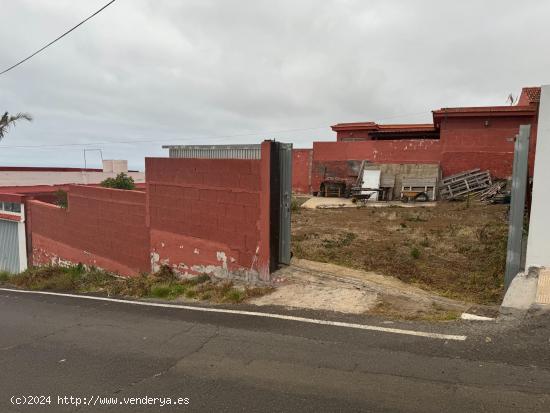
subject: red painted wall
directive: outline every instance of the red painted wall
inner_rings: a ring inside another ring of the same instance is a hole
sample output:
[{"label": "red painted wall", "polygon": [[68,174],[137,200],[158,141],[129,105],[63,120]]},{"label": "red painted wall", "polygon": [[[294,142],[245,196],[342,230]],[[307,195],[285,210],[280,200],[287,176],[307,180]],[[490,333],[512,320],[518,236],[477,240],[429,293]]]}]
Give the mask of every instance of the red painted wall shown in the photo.
[{"label": "red painted wall", "polygon": [[360,141],[371,140],[371,137],[369,135],[369,131],[367,130],[358,130],[356,131],[340,131],[336,132],[337,137],[337,141],[351,141],[355,140]]},{"label": "red painted wall", "polygon": [[150,271],[149,248],[149,234],[145,223],[145,193],[137,191],[126,191],[95,187],[70,185],[68,192],[68,210],[36,200],[26,203],[30,208],[30,232],[32,239],[32,260],[34,265],[48,264],[59,261],[92,265],[124,275],[133,275]]},{"label": "red painted wall", "polygon": [[433,163],[437,163],[439,159],[441,150],[439,140],[427,139],[429,140],[408,140],[386,141],[341,142],[314,142],[313,147],[313,161],[336,160],[369,160],[380,163],[418,163],[422,162]]},{"label": "red painted wall", "polygon": [[307,194],[311,193],[311,170],[313,153],[313,149],[293,149],[292,154],[292,189],[294,193]]},{"label": "red painted wall", "polygon": [[264,194],[269,197],[269,160],[262,156],[262,160],[146,158],[147,203],[151,240],[151,250],[155,265],[169,265],[181,274],[212,273],[222,277],[229,271],[247,276],[258,274],[263,277],[269,274],[269,238],[264,235],[269,229],[269,212],[263,213],[265,206]]},{"label": "red painted wall", "polygon": [[[477,168],[489,170],[494,177],[505,178],[511,176],[512,171],[514,148],[514,137],[518,134],[520,125],[532,123],[535,127],[532,131],[531,148],[531,156],[533,160],[536,140],[536,123],[534,119],[529,117],[508,116],[491,118],[481,117],[459,117],[442,119],[440,125],[440,137],[442,148],[442,157],[441,162],[443,177],[466,170]],[[487,120],[488,126],[484,125]]]}]

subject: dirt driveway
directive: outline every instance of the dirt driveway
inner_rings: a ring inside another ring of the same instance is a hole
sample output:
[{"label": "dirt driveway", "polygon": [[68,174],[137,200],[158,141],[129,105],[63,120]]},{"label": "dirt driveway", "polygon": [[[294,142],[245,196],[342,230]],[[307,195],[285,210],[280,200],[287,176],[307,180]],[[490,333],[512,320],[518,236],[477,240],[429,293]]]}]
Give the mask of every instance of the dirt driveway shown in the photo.
[{"label": "dirt driveway", "polygon": [[493,309],[475,306],[433,294],[392,277],[365,271],[351,269],[331,264],[293,258],[291,265],[278,270],[274,275],[284,281],[272,293],[248,301],[249,303],[259,305],[273,305],[356,314],[379,314],[393,318],[444,321],[457,319],[464,311],[487,314]]}]

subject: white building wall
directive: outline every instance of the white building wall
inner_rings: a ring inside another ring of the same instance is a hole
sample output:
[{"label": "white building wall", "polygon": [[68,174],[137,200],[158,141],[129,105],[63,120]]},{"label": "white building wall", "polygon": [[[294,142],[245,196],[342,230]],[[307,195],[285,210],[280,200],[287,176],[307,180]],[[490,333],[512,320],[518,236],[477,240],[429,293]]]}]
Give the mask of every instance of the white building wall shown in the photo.
[{"label": "white building wall", "polygon": [[[68,172],[40,171],[0,171],[0,187],[7,186],[23,186],[46,185],[79,184],[98,184],[107,178],[116,176],[116,172],[86,172],[82,171]],[[142,172],[129,172],[128,175],[132,177],[136,183],[141,183],[145,182],[145,174]]]},{"label": "white building wall", "polygon": [[526,261],[526,269],[533,266],[540,267],[550,267],[550,190],[549,186],[550,182],[550,85],[542,86],[539,116],[534,171],[532,201],[530,219]]}]

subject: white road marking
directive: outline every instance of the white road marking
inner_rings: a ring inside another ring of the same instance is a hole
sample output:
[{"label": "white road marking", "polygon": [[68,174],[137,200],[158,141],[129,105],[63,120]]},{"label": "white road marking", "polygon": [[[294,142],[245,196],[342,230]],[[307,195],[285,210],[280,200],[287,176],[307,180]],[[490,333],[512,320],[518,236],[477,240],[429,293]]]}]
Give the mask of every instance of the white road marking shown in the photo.
[{"label": "white road marking", "polygon": [[41,291],[34,291],[4,288],[0,288],[1,291],[29,294],[47,295],[67,297],[111,302],[134,305],[188,310],[192,311],[218,313],[252,316],[285,320],[314,324],[342,327],[364,330],[366,330],[430,338],[436,339],[462,341],[466,340],[467,336],[461,335],[455,335],[391,328],[376,326],[334,321],[316,319],[278,314],[215,308],[209,308],[174,304],[136,301],[103,297],[72,294]]}]

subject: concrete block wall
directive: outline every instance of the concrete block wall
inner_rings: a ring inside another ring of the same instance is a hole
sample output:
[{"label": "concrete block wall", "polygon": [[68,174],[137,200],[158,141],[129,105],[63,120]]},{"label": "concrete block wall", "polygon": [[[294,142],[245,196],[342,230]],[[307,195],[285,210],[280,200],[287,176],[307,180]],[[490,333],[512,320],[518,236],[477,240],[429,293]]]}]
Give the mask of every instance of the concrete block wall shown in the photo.
[{"label": "concrete block wall", "polygon": [[169,265],[177,272],[183,275],[206,273],[220,277],[239,276],[248,279],[267,278],[269,273],[269,141],[262,145],[262,160],[214,159],[146,158],[147,201],[153,270],[162,265]]},{"label": "concrete block wall", "polygon": [[127,191],[95,187],[70,185],[68,189],[68,209],[63,209],[57,206],[36,200],[28,201],[28,211],[33,265],[82,263],[95,266],[124,275],[134,275],[150,271],[149,248],[149,234],[146,224],[145,207],[146,193],[138,191]]}]

